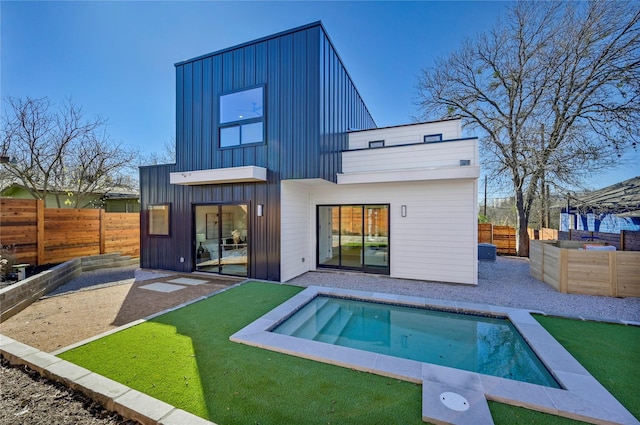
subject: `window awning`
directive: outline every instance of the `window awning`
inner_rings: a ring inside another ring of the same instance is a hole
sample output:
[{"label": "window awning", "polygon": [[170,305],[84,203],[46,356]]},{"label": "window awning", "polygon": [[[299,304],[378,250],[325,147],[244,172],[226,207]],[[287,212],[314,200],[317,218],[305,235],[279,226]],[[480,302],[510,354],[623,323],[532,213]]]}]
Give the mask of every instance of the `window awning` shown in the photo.
[{"label": "window awning", "polygon": [[215,169],[176,172],[170,173],[170,183],[180,185],[205,185],[231,183],[256,182],[266,182],[267,178],[267,169],[262,167],[252,166],[243,166],[241,167],[235,167]]}]

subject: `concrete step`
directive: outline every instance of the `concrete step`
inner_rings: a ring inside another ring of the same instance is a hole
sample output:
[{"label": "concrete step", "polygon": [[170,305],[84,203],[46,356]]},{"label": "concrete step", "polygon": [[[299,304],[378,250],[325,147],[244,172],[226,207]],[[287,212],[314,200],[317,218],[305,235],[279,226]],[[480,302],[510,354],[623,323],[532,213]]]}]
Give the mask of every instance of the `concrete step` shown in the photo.
[{"label": "concrete step", "polygon": [[325,324],[320,333],[321,337],[317,338],[316,341],[324,342],[335,345],[336,341],[342,336],[344,330],[351,321],[352,317],[351,313],[337,307],[338,311],[335,312],[330,320]]},{"label": "concrete step", "polygon": [[308,306],[303,308],[297,312],[278,327],[278,333],[308,339],[314,339],[318,330],[322,328],[331,318],[332,312],[328,311],[323,311],[325,306],[329,299],[325,298],[320,298],[313,301],[314,307]]}]

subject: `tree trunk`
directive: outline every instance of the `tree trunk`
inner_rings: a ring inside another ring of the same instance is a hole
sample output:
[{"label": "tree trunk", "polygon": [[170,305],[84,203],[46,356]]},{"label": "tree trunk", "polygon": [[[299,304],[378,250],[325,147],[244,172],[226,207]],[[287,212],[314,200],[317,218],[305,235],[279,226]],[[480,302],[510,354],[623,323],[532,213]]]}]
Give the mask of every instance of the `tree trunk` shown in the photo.
[{"label": "tree trunk", "polygon": [[529,239],[528,228],[527,223],[523,225],[524,221],[520,221],[518,231],[518,240],[517,255],[521,257],[529,257]]},{"label": "tree trunk", "polygon": [[528,222],[528,217],[525,210],[525,204],[522,192],[517,190],[516,195],[517,221],[518,221],[517,226],[516,245],[517,255],[521,257],[529,257],[529,245]]}]

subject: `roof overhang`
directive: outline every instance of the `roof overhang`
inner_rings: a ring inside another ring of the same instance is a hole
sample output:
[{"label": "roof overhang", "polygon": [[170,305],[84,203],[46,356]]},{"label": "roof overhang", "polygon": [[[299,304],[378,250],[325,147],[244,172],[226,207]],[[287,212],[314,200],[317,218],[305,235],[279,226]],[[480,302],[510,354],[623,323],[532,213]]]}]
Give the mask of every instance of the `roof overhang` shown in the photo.
[{"label": "roof overhang", "polygon": [[343,184],[381,183],[415,181],[455,179],[477,179],[480,175],[480,167],[476,166],[462,166],[448,168],[440,167],[417,169],[392,170],[369,172],[337,174],[337,184]]},{"label": "roof overhang", "polygon": [[252,166],[243,166],[241,167],[235,167],[214,169],[176,172],[170,173],[170,183],[180,185],[211,185],[229,183],[243,183],[266,182],[267,178],[267,169],[262,167]]}]

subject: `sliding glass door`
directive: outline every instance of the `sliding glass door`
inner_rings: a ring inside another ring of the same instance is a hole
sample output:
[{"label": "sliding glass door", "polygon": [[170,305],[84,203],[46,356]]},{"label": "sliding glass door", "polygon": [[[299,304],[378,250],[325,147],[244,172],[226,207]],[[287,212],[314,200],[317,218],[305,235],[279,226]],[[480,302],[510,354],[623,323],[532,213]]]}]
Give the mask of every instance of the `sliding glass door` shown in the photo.
[{"label": "sliding glass door", "polygon": [[204,271],[230,275],[247,276],[248,264],[247,212],[249,207],[245,204],[240,205],[199,205],[195,207],[195,242],[194,246],[195,270]]},{"label": "sliding glass door", "polygon": [[389,205],[341,205],[319,206],[317,211],[318,223],[318,266],[361,271],[374,273],[389,274]]}]

